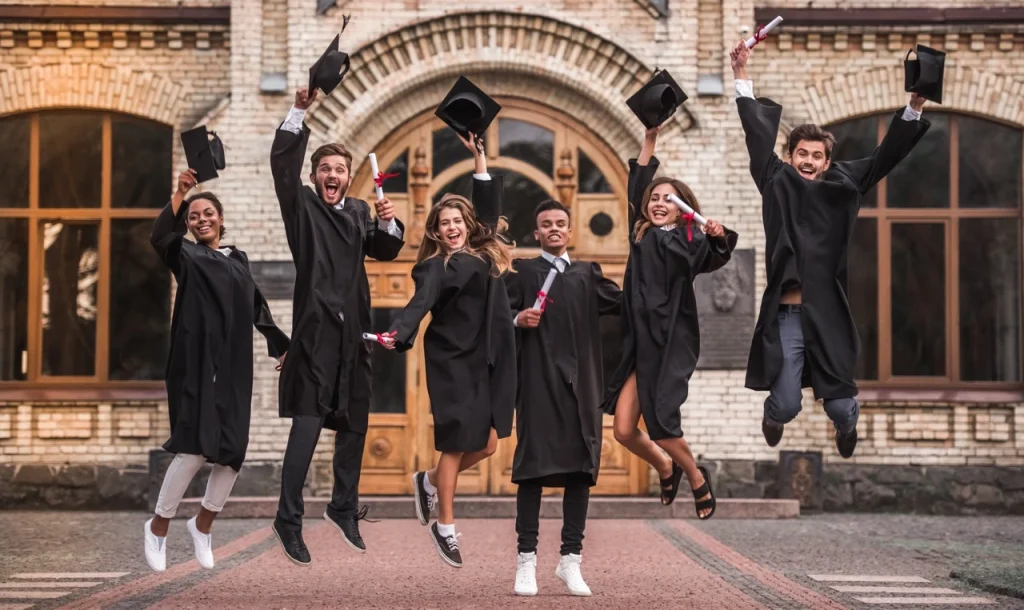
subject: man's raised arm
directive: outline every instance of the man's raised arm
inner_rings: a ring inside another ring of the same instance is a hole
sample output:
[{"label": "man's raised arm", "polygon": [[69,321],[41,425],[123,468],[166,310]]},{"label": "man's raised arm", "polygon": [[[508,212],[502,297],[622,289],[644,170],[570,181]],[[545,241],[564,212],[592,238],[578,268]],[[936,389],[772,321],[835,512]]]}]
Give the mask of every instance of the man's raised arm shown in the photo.
[{"label": "man's raised arm", "polygon": [[295,102],[284,121],[276,131],[271,153],[271,169],[277,197],[286,221],[293,215],[302,184],[301,175],[310,130],[304,124],[305,111],[316,97],[315,89],[310,95],[304,87],[296,91]]},{"label": "man's raised arm", "polygon": [[751,52],[741,40],[730,54],[735,79],[736,101],[740,118],[745,134],[747,147],[750,158],[750,171],[759,191],[763,191],[767,183],[782,167],[783,163],[774,152],[782,107],[765,98],[761,100],[755,99],[753,93],[753,84],[747,72],[747,62]]}]

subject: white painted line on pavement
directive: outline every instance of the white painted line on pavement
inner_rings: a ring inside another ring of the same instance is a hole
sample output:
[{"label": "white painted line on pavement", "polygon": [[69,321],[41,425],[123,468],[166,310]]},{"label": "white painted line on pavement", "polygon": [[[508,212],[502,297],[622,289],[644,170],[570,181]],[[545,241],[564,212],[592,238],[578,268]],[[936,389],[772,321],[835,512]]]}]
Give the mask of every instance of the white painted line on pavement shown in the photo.
[{"label": "white painted line on pavement", "polygon": [[97,581],[93,582],[83,581],[48,582],[30,581],[22,582],[6,582],[0,583],[0,589],[48,588],[88,588],[104,584],[103,582]]},{"label": "white painted line on pavement", "polygon": [[56,572],[52,573],[22,573],[14,574],[12,578],[33,579],[63,579],[61,578],[74,579],[103,578],[119,578],[130,574],[130,572]]},{"label": "white painted line on pavement", "polygon": [[938,595],[961,595],[961,592],[949,588],[933,587],[910,587],[888,586],[855,586],[830,586],[830,588],[839,592],[848,593],[878,593],[901,594]]},{"label": "white painted line on pavement", "polygon": [[0,591],[0,599],[55,599],[72,593],[72,591]]},{"label": "white painted line on pavement", "polygon": [[995,602],[986,598],[976,597],[855,597],[854,599],[863,603],[871,604],[926,605],[932,604],[935,605],[941,604],[946,605],[971,605],[994,604]]},{"label": "white painted line on pavement", "polygon": [[926,579],[916,576],[871,575],[846,575],[842,574],[824,575],[818,575],[810,574],[809,577],[814,580],[821,582],[858,582],[891,583],[930,583]]}]

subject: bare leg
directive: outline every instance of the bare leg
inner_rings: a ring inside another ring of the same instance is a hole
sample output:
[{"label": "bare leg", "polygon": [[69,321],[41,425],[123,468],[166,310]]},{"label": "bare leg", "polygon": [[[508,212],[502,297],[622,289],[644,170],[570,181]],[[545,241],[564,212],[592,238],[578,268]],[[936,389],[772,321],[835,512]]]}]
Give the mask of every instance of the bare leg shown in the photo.
[{"label": "bare leg", "polygon": [[[497,440],[496,430],[492,428],[489,437],[487,444],[484,449],[473,452],[462,453],[459,465],[458,472],[462,472],[472,467],[481,461],[491,456],[495,453],[497,446]],[[437,483],[437,467],[426,472],[426,475],[429,482],[436,487]]]},{"label": "bare leg", "polygon": [[672,460],[660,451],[655,443],[651,441],[647,434],[638,428],[640,417],[639,399],[637,393],[636,377],[635,373],[628,378],[619,395],[614,416],[614,436],[616,440],[634,454],[642,458],[656,469],[661,479],[669,478],[672,474]]},{"label": "bare leg", "polygon": [[[684,471],[692,489],[698,489],[705,481],[703,475],[698,469],[696,461],[685,438],[670,438],[656,441],[657,445],[666,451],[674,462],[680,465]],[[700,511],[700,516],[704,517],[712,510],[708,508]],[[710,499],[710,493],[697,500]]]},{"label": "bare leg", "polygon": [[155,536],[162,537],[166,537],[169,527],[170,519],[155,515],[152,520],[150,527],[151,531]]},{"label": "bare leg", "polygon": [[453,505],[460,463],[465,454],[461,453],[442,453],[433,472],[433,479],[438,491],[438,501],[437,505],[438,513],[437,523],[448,525],[454,523],[454,516]]},{"label": "bare leg", "polygon": [[209,510],[205,508],[202,508],[196,518],[196,529],[202,533],[209,534],[211,530],[212,524],[218,513]]}]

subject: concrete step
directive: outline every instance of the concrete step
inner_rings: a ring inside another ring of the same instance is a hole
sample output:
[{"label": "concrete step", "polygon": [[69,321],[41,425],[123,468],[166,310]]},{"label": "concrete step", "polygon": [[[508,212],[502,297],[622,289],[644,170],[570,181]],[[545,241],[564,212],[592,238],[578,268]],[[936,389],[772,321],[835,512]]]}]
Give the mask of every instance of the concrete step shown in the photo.
[{"label": "concrete step", "polygon": [[[663,507],[656,497],[610,497],[594,496],[590,498],[588,519],[640,519],[697,518],[692,499],[681,497],[683,493],[670,507]],[[758,499],[718,498],[714,519],[790,519],[800,517],[799,501],[794,499]],[[501,519],[514,518],[516,514],[516,499],[512,496],[458,496],[455,507],[458,518],[488,518]],[[371,506],[367,517],[377,519],[416,519],[413,496],[362,496],[359,503]],[[231,497],[221,514],[222,518],[273,518],[277,513],[278,497]],[[306,518],[320,518],[331,498],[319,496],[304,498]],[[544,496],[542,500],[541,518],[562,518],[561,496]],[[183,499],[178,511],[178,516],[191,516],[199,512],[201,498]]]}]

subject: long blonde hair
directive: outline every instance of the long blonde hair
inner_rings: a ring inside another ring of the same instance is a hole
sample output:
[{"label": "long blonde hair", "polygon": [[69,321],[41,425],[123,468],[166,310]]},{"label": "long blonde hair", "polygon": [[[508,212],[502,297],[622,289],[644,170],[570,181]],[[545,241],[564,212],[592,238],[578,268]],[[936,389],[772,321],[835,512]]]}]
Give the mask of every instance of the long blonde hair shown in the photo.
[{"label": "long blonde hair", "polygon": [[635,242],[639,243],[647,232],[653,225],[648,214],[648,207],[654,188],[662,184],[669,184],[676,190],[676,195],[689,205],[696,213],[701,213],[701,207],[691,189],[684,183],[676,179],[662,176],[654,179],[644,191],[640,212],[634,226]]},{"label": "long blonde hair", "polygon": [[461,213],[467,233],[464,251],[471,255],[491,263],[493,276],[498,277],[510,270],[512,257],[510,245],[505,241],[508,228],[507,218],[500,217],[495,230],[480,222],[470,201],[458,194],[446,193],[430,211],[426,217],[424,239],[419,248],[417,259],[417,263],[443,254],[446,266],[454,252],[449,249],[439,232],[440,212],[444,209],[455,209]]}]

